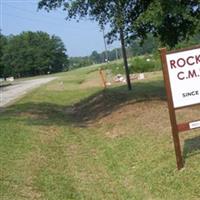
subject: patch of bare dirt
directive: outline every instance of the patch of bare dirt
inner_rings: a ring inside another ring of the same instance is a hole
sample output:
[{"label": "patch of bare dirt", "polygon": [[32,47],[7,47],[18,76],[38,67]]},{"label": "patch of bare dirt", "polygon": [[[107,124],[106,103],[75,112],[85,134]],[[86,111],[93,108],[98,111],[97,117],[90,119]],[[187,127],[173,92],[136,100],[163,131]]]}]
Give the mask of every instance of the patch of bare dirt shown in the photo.
[{"label": "patch of bare dirt", "polygon": [[[169,118],[167,103],[163,101],[147,101],[143,102],[140,102],[127,105],[121,107],[117,110],[112,112],[110,115],[106,116],[97,122],[100,125],[107,125],[111,127],[108,132],[105,133],[107,136],[113,138],[122,136],[126,134],[135,133],[145,132],[151,134],[167,134],[171,133],[171,127],[170,123]],[[182,122],[188,122],[192,120],[200,119],[200,105],[192,108],[183,110],[177,113],[177,117],[181,119]]]},{"label": "patch of bare dirt", "polygon": [[176,113],[178,122],[188,122],[198,120],[200,120],[200,105],[196,105],[198,106],[194,106],[178,110]]},{"label": "patch of bare dirt", "polygon": [[154,134],[165,133],[170,131],[170,125],[169,121],[168,110],[166,102],[160,101],[146,101],[144,102],[140,102],[126,105],[121,107],[117,110],[113,112],[109,115],[99,120],[98,124],[101,125],[106,125],[111,127],[107,133],[106,131],[106,136],[113,138],[122,136],[126,134],[131,134],[143,132]]}]

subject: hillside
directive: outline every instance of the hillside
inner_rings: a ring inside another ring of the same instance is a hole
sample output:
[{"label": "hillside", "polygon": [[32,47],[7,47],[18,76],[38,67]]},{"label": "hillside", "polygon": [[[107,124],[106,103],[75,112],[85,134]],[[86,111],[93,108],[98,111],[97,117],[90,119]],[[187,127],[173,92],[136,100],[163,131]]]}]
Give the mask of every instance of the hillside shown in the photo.
[{"label": "hillside", "polygon": [[[185,169],[179,172],[176,169],[176,165],[167,105],[162,75],[159,71],[145,74],[145,80],[134,81],[132,92],[127,91],[126,85],[120,84],[113,85],[105,90],[102,88],[97,66],[92,66],[65,73],[58,74],[58,79],[35,90],[11,106],[1,110],[0,121],[1,132],[0,136],[1,194],[3,200],[46,200],[79,200],[83,199],[102,200],[166,199],[176,200],[181,199],[187,200],[200,199],[200,167],[200,139],[199,130],[183,133],[181,137],[182,148],[185,161]],[[191,120],[200,118],[199,107],[194,107],[177,113],[178,121]]]}]

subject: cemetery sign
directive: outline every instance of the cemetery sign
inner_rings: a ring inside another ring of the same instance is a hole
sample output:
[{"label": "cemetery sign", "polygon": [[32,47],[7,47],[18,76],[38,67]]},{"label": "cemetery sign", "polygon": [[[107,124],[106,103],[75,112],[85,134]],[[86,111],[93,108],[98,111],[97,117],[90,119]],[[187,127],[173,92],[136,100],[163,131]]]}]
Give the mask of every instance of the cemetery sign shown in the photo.
[{"label": "cemetery sign", "polygon": [[179,132],[185,131],[193,129],[200,128],[200,120],[196,120],[194,121],[181,124],[177,124],[176,117],[176,110],[200,104],[200,46],[196,46],[188,49],[183,49],[175,51],[167,52],[166,48],[160,49],[162,65],[167,97],[169,111],[171,124],[176,156],[178,170],[179,169],[183,168],[183,161],[179,136]]}]

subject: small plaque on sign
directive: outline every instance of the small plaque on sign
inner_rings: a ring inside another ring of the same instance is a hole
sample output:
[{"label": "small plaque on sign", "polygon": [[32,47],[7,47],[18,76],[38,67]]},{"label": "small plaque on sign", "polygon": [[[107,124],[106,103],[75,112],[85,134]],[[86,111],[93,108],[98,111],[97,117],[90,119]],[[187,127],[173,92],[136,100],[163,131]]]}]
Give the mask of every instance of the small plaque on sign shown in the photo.
[{"label": "small plaque on sign", "polygon": [[197,122],[193,122],[189,124],[190,129],[200,128],[200,121],[195,121]]}]

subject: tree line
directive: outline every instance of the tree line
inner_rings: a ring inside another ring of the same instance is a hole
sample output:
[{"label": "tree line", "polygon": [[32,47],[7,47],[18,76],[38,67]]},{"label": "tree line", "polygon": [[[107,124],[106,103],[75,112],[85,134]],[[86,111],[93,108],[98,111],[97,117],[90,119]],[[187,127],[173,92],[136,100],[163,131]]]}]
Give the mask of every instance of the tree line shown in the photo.
[{"label": "tree line", "polygon": [[67,70],[69,65],[69,61],[64,44],[60,38],[55,35],[51,36],[47,33],[41,31],[35,32],[27,31],[29,32],[23,32],[18,35],[5,36],[0,33],[0,77],[6,77],[13,76],[18,78],[21,77],[40,75],[58,72],[65,70]]},{"label": "tree line", "polygon": [[[42,32],[24,32],[19,35],[15,36],[5,36],[0,33],[0,77],[9,77],[7,76],[22,77],[31,76],[57,72],[66,71],[70,69],[74,69],[91,65],[105,63],[108,57],[108,61],[111,61],[121,59],[122,55],[121,48],[116,48],[108,51],[98,52],[95,49],[89,56],[79,57],[68,57],[66,54],[66,50],[64,45],[60,38],[56,36],[51,36],[46,33]],[[146,38],[142,42],[140,39],[132,40],[126,48],[128,57],[143,55],[148,54],[154,54],[158,53],[158,49],[161,45],[159,39],[152,36],[152,34],[148,34]],[[195,35],[177,44],[176,48],[186,47],[192,45],[196,45],[200,43],[200,34],[195,34]]]},{"label": "tree line", "polygon": [[[101,52],[97,52],[95,49],[91,54],[92,55],[81,57],[70,57],[69,60],[70,69],[82,67],[87,66],[94,64],[98,64],[105,63],[108,57],[108,61],[113,61],[118,59],[122,59],[122,55],[121,48],[117,48],[110,50]],[[152,34],[148,34],[146,38],[143,41],[139,39],[134,40],[130,41],[129,45],[126,47],[127,55],[130,58],[135,56],[146,55],[150,55],[148,54],[154,55],[157,57],[158,53],[158,49],[163,46],[162,45],[158,38],[155,37],[154,38]],[[200,44],[200,34],[198,33],[181,42],[178,43],[175,47],[175,49],[182,48],[186,47]]]},{"label": "tree line", "polygon": [[[112,61],[119,59],[122,59],[122,53],[121,48],[116,48],[114,49],[101,52],[97,52],[95,49],[91,54],[91,55],[83,57],[71,57],[70,60],[70,68],[75,68],[82,67],[94,64],[99,64]],[[131,41],[127,47],[126,48],[128,57],[136,56],[141,55],[148,54],[152,54],[158,50],[159,44],[158,39],[155,38],[151,35],[153,34],[148,34],[147,38],[142,42],[139,39]]]}]

